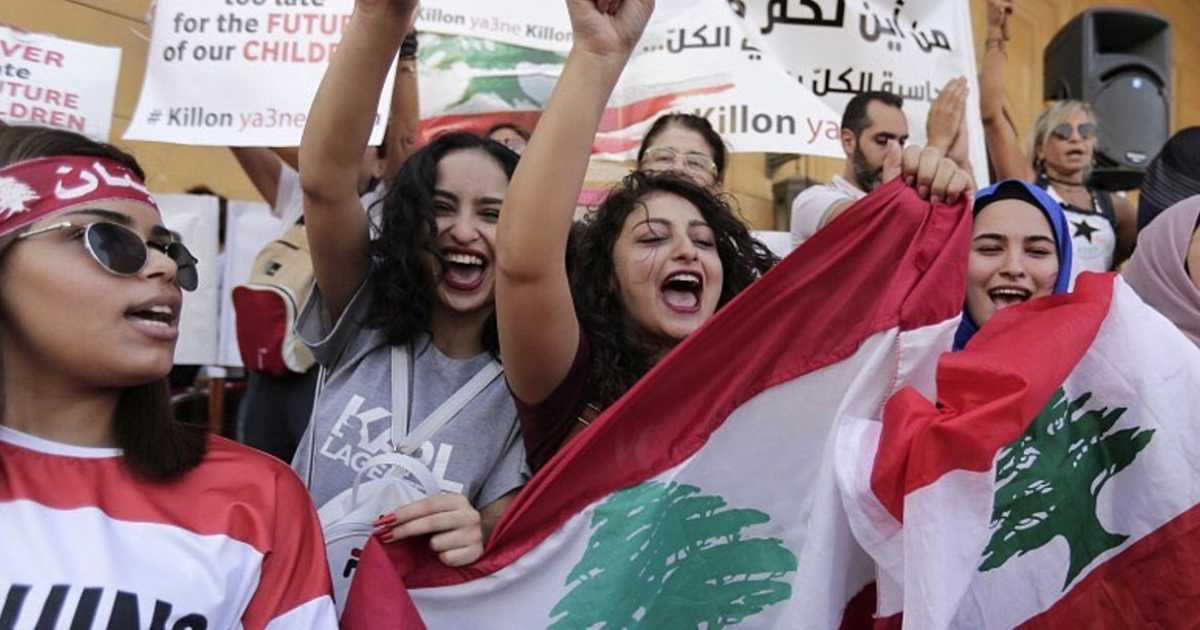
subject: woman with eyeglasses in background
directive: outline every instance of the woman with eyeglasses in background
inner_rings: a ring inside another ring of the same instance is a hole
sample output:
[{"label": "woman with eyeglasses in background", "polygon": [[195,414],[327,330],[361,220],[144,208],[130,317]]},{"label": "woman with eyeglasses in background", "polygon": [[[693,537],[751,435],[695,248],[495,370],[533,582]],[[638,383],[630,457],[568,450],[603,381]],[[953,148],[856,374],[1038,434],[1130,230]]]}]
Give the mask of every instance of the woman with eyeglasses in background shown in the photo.
[{"label": "woman with eyeglasses in background", "polygon": [[685,176],[704,186],[721,188],[727,161],[727,150],[723,140],[706,119],[693,114],[679,113],[669,113],[657,119],[644,138],[637,156],[638,169],[644,171],[672,171]]},{"label": "woman with eyeglasses in background", "polygon": [[1038,185],[1060,204],[1067,218],[1074,249],[1072,279],[1082,271],[1108,272],[1129,257],[1137,239],[1137,211],[1128,200],[1089,186],[1099,122],[1089,105],[1080,101],[1063,101],[1053,104],[1040,114],[1031,133],[1028,156],[1022,151],[1015,128],[1004,107],[1004,69],[1007,61],[1008,17],[1014,8],[1015,0],[988,0],[986,45],[980,76],[981,110],[988,153],[997,180],[1015,178]]},{"label": "woman with eyeglasses in background", "polygon": [[136,160],[119,150],[66,131],[15,126],[0,128],[0,396],[0,541],[0,593],[7,594],[0,627],[66,627],[134,627],[189,628],[335,628],[336,623],[319,524],[306,491],[286,464],[172,418],[165,379],[172,366],[183,293],[198,287],[195,259],[166,229]]}]

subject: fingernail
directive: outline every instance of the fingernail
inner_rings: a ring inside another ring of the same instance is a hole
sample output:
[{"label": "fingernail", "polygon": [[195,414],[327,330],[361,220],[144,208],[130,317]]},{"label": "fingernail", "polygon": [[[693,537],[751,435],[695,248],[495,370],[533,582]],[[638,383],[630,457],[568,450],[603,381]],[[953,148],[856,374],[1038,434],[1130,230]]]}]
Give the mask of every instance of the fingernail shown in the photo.
[{"label": "fingernail", "polygon": [[381,515],[381,516],[371,523],[372,527],[377,527],[390,524],[394,524],[396,521],[396,516],[392,514]]},{"label": "fingernail", "polygon": [[941,199],[939,195],[932,195],[930,200],[933,204],[937,204],[941,202]]},{"label": "fingernail", "polygon": [[924,185],[918,186],[918,193],[921,198],[928,198],[929,190],[928,186]]},{"label": "fingernail", "polygon": [[389,533],[392,528],[386,525],[377,527],[372,531],[371,535],[375,537],[380,537],[381,539],[383,535]]}]

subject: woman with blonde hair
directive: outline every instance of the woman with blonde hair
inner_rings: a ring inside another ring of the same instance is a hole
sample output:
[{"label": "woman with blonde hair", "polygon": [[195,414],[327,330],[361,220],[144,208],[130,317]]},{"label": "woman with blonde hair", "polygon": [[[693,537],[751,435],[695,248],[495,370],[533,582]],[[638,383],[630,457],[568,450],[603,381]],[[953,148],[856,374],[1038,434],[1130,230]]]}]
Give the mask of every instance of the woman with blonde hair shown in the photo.
[{"label": "woman with blonde hair", "polygon": [[1136,209],[1125,199],[1099,190],[1089,185],[1099,124],[1096,114],[1086,102],[1070,100],[1054,103],[1040,114],[1032,130],[1027,153],[1020,148],[1016,129],[1004,108],[1004,70],[1006,63],[1007,21],[1016,0],[988,0],[986,47],[980,75],[981,109],[988,154],[996,179],[1017,179],[1036,184],[1061,205],[1069,223],[1075,255],[1072,278],[1082,271],[1104,272],[1113,269],[1132,253],[1137,234]]}]

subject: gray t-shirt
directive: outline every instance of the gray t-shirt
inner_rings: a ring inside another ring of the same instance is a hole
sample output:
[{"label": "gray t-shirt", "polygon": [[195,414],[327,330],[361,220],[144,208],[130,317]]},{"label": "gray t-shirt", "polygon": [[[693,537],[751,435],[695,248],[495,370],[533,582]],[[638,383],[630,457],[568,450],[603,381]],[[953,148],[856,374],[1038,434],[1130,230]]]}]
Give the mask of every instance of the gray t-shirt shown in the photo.
[{"label": "gray t-shirt", "polygon": [[[315,288],[297,323],[298,332],[325,371],[325,380],[311,420],[292,463],[319,508],[350,487],[356,474],[370,457],[389,450],[391,420],[391,351],[381,330],[364,327],[372,283],[370,277],[354,296],[336,325],[330,325],[321,294]],[[497,378],[423,445],[418,455],[446,491],[462,493],[479,509],[524,484],[527,478],[524,449],[519,432],[514,404],[502,376]],[[426,334],[414,342],[409,432],[492,360],[487,353],[462,361],[442,355]],[[384,471],[377,468],[364,475],[364,481],[380,477]]]}]

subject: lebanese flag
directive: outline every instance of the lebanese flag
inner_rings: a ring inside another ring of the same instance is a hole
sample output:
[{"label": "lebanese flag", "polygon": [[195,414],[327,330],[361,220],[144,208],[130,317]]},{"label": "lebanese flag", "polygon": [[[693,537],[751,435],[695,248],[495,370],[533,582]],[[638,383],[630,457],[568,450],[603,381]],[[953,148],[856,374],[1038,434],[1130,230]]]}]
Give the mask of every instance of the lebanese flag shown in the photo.
[{"label": "lebanese flag", "polygon": [[459,628],[722,627],[729,624],[796,629],[870,626],[874,605],[875,564],[853,540],[832,467],[834,424],[841,415],[877,416],[887,398],[907,384],[929,389],[937,356],[949,348],[961,311],[970,220],[966,201],[953,206],[926,203],[897,180],[875,191],[806,243],[667,356],[644,379],[556,455],[522,491],[494,531],[482,560],[461,570],[443,566],[428,552],[426,540],[383,546],[372,540],[365,551],[342,618],[343,628]]},{"label": "lebanese flag", "polygon": [[902,614],[903,628],[1193,628],[1200,614],[1200,350],[1114,274],[1082,274],[1073,294],[1044,298],[997,313],[961,353],[945,355],[937,368],[937,407],[909,389],[890,399],[880,421],[847,421],[837,439],[842,453],[869,453],[873,458],[839,462],[839,478],[853,499],[847,507],[858,538],[879,563],[881,611]]}]

